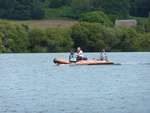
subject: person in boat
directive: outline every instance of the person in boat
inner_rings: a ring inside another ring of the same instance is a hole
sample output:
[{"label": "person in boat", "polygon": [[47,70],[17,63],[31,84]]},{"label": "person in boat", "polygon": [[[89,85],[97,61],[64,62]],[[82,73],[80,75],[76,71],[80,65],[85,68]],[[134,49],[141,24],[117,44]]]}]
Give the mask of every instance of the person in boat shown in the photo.
[{"label": "person in boat", "polygon": [[77,60],[87,60],[87,58],[85,56],[84,58],[83,51],[79,46],[77,49]]},{"label": "person in boat", "polygon": [[71,50],[69,57],[69,62],[74,63],[77,61],[77,58],[73,50]]},{"label": "person in boat", "polygon": [[108,61],[105,49],[102,49],[100,56],[100,60],[103,60]]}]

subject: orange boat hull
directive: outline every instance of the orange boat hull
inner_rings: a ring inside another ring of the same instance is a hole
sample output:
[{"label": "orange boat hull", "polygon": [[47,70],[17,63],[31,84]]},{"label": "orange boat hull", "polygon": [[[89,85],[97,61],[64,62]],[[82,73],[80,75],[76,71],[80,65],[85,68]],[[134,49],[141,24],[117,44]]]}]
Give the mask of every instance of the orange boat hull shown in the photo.
[{"label": "orange boat hull", "polygon": [[[97,60],[93,59],[94,60],[81,60],[74,63],[74,64],[79,65],[110,65],[115,63],[108,61]],[[56,64],[72,64],[72,63],[66,60],[62,59],[55,59],[52,61]]]}]

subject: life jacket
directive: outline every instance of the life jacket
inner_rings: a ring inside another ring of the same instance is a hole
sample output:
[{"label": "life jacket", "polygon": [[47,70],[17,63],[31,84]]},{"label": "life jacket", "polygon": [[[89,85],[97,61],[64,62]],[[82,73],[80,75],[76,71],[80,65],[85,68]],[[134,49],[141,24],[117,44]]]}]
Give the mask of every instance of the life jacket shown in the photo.
[{"label": "life jacket", "polygon": [[76,62],[77,60],[77,58],[75,54],[71,54],[70,56],[69,54],[69,61],[72,62]]}]

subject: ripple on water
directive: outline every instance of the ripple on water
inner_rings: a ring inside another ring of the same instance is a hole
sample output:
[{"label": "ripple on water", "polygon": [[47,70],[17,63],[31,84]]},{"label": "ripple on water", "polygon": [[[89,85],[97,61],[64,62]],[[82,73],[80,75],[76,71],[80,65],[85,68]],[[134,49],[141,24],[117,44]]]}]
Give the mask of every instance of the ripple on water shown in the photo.
[{"label": "ripple on water", "polygon": [[[0,70],[0,113],[150,113],[150,77],[149,75],[150,71],[149,67],[150,63],[150,53],[112,53],[108,54],[109,58],[113,61],[117,63],[121,63],[123,65],[105,66],[65,66],[67,65],[58,66],[54,65],[50,60],[56,57],[63,57],[68,58],[68,54],[61,53],[63,54],[15,54],[11,55],[9,54],[0,56],[0,63],[1,61]],[[90,53],[86,55],[91,58],[95,57],[98,53]]]}]

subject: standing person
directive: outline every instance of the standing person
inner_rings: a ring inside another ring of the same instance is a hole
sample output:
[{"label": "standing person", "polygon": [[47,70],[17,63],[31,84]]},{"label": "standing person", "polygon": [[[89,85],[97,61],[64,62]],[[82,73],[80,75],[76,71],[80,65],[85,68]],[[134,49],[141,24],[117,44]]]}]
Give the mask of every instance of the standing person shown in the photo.
[{"label": "standing person", "polygon": [[102,49],[102,51],[100,55],[100,60],[106,60],[107,61],[108,60],[107,57],[105,49]]}]

